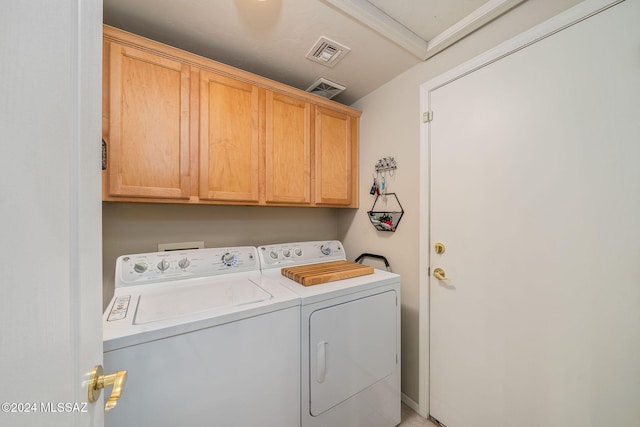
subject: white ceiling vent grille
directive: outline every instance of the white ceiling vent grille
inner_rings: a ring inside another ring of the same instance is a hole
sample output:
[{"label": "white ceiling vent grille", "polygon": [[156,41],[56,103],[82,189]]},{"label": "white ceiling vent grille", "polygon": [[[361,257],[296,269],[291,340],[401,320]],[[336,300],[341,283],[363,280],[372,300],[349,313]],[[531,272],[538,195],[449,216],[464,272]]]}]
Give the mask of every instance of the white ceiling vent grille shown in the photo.
[{"label": "white ceiling vent grille", "polygon": [[332,98],[346,89],[346,87],[336,83],[328,80],[324,78],[320,78],[308,88],[305,91],[330,99]]},{"label": "white ceiling vent grille", "polygon": [[319,63],[328,67],[334,67],[350,50],[350,48],[323,36],[321,36],[307,54],[306,58]]}]

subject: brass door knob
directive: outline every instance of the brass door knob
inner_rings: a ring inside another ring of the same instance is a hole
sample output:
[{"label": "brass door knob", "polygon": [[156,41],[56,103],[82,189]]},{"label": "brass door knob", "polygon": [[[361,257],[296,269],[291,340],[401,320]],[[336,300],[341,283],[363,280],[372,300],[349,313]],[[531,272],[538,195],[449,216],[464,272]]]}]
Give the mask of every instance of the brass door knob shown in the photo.
[{"label": "brass door knob", "polygon": [[443,281],[449,281],[449,278],[446,277],[446,275],[445,271],[441,268],[435,268],[433,272],[433,276],[437,279]]},{"label": "brass door knob", "polygon": [[111,394],[105,405],[105,411],[110,411],[116,406],[121,395],[127,379],[127,371],[119,371],[113,374],[104,375],[103,369],[102,365],[96,365],[93,370],[90,379],[88,393],[88,400],[92,403],[96,401],[99,397],[103,388],[107,386],[113,386]]}]

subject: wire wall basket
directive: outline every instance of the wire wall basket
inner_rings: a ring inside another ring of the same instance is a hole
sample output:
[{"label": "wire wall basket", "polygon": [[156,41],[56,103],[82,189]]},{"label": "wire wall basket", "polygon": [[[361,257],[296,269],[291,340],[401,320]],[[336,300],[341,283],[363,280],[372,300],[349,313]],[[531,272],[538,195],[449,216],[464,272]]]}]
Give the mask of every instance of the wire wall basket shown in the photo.
[{"label": "wire wall basket", "polygon": [[403,209],[396,194],[394,193],[378,194],[370,211],[368,211],[369,220],[376,229],[380,231],[395,232],[404,213]]}]

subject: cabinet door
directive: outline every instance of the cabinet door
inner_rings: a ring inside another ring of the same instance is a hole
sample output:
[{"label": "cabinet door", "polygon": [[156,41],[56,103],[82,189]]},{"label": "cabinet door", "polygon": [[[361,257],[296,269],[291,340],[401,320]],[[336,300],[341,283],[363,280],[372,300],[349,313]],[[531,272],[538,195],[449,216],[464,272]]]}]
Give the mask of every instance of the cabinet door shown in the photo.
[{"label": "cabinet door", "polygon": [[199,195],[201,199],[219,201],[232,201],[257,203],[259,199],[259,92],[257,87],[247,83],[202,70],[200,76],[200,184]]},{"label": "cabinet door", "polygon": [[352,198],[355,192],[354,187],[357,183],[357,119],[340,112],[321,107],[316,107],[315,128],[315,204],[342,205],[353,205]]},{"label": "cabinet door", "polygon": [[108,171],[108,196],[120,196],[170,198],[188,198],[190,189],[189,150],[189,128],[190,66],[133,48],[111,42],[109,60],[109,101],[108,152],[109,156]]},{"label": "cabinet door", "polygon": [[310,175],[311,163],[311,103],[267,90],[266,100],[266,203],[285,203],[306,204],[310,203],[311,183]]}]

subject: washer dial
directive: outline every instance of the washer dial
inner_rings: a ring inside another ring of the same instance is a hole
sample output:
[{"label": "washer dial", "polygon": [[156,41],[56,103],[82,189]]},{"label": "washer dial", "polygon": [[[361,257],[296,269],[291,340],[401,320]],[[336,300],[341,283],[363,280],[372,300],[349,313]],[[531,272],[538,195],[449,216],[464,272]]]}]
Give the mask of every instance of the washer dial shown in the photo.
[{"label": "washer dial", "polygon": [[139,261],[135,263],[133,268],[136,273],[143,273],[147,270],[148,266],[148,264],[144,261]]},{"label": "washer dial", "polygon": [[332,250],[328,244],[323,244],[320,249],[321,249],[322,254],[326,255],[330,255],[332,252]]},{"label": "washer dial", "polygon": [[163,272],[167,270],[170,266],[170,262],[166,259],[162,259],[157,265],[158,269]]},{"label": "washer dial", "polygon": [[227,252],[222,256],[222,260],[223,264],[229,267],[236,265],[238,261],[237,255]]},{"label": "washer dial", "polygon": [[185,269],[190,265],[190,261],[186,256],[178,261],[178,266],[183,269]]}]

